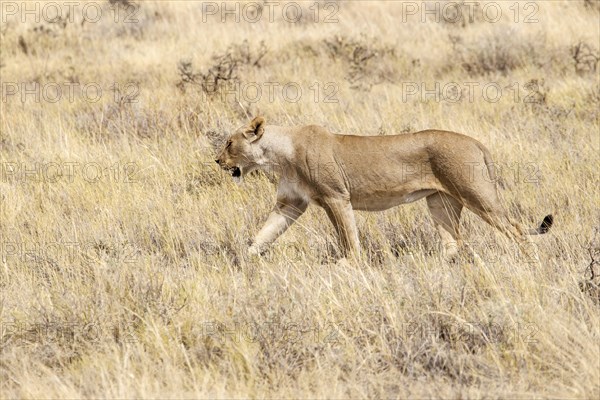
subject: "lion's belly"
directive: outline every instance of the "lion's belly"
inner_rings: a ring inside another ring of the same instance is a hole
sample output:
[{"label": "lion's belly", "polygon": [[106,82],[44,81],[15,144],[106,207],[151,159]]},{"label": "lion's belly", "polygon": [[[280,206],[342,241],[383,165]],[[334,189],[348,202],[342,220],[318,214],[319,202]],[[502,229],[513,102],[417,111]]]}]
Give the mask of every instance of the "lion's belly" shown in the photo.
[{"label": "lion's belly", "polygon": [[382,211],[403,204],[414,202],[438,191],[434,189],[421,189],[414,191],[404,191],[365,193],[353,193],[351,196],[351,202],[353,209],[357,210],[372,211]]}]

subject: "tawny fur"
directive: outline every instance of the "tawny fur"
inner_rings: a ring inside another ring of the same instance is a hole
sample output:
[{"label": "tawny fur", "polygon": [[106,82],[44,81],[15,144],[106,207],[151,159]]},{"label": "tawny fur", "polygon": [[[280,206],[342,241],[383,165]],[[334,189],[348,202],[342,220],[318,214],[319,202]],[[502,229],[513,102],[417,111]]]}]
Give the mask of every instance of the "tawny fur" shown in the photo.
[{"label": "tawny fur", "polygon": [[344,253],[360,254],[360,246],[353,210],[379,211],[425,198],[448,258],[454,256],[462,244],[459,228],[459,220],[463,207],[467,208],[522,246],[528,242],[526,235],[546,233],[552,224],[552,216],[548,215],[537,229],[527,229],[509,217],[499,201],[490,153],[480,142],[470,137],[449,131],[429,130],[408,134],[384,136],[358,136],[333,134],[315,125],[288,128],[266,125],[264,118],[258,117],[231,135],[216,161],[239,181],[252,170],[260,169],[278,173],[280,177],[276,205],[249,249],[250,253],[259,253],[275,240],[313,203],[323,207],[334,226]]}]

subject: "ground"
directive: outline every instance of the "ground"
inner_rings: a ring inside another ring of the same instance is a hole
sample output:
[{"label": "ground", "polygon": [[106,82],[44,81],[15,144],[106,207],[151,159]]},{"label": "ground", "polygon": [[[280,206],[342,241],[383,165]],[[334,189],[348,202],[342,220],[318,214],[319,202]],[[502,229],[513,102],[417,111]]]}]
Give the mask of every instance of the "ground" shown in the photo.
[{"label": "ground", "polygon": [[[595,398],[600,397],[600,321],[596,258],[600,260],[599,161],[600,142],[598,61],[600,8],[597,1],[481,2],[299,2],[295,3],[145,2],[135,4],[124,1],[76,3],[16,2],[2,1],[0,77],[2,88],[0,132],[0,398],[118,397],[285,398],[445,397],[537,398],[542,397]],[[340,264],[333,230],[323,211],[313,206],[262,258],[249,258],[245,251],[275,202],[274,176],[257,173],[239,187],[213,163],[216,151],[230,132],[260,113],[273,125],[319,124],[336,133],[388,135],[434,128],[463,132],[486,144],[497,163],[498,185],[508,211],[523,223],[533,226],[551,212],[556,223],[549,234],[533,238],[541,256],[538,264],[524,258],[511,243],[471,213],[465,212],[461,227],[480,261],[466,256],[453,263],[445,262],[424,201],[377,213],[356,213],[364,257],[358,264]]]}]

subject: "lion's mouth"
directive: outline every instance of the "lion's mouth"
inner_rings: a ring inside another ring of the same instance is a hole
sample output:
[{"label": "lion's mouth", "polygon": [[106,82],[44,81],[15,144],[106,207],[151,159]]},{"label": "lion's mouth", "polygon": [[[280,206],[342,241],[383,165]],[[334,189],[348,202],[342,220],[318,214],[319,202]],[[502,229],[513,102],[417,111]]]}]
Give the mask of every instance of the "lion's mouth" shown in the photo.
[{"label": "lion's mouth", "polygon": [[232,177],[235,183],[240,184],[243,182],[243,176],[242,171],[240,167],[234,166],[235,167],[228,168],[227,171]]}]

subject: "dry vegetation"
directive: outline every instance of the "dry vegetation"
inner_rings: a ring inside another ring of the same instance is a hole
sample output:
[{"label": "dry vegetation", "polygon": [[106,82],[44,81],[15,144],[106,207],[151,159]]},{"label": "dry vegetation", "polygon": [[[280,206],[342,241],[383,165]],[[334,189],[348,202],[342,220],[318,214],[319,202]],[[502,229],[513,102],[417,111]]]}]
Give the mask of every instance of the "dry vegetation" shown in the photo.
[{"label": "dry vegetation", "polygon": [[[125,23],[128,1],[99,2],[106,17],[97,22],[82,22],[80,6],[70,20],[20,22],[11,16],[1,25],[0,224],[0,398],[114,397],[290,398],[441,397],[598,398],[600,394],[600,327],[598,283],[600,242],[598,21],[600,11],[596,0],[537,2],[536,23],[522,22],[532,12],[522,2],[517,24],[508,3],[501,3],[504,17],[495,24],[481,18],[481,2],[472,21],[420,21],[418,14],[403,22],[400,2],[338,2],[337,23],[324,23],[327,3],[321,1],[319,23],[309,14],[312,3],[302,3],[305,13],[299,23],[287,23],[276,8],[275,21],[221,23],[218,14],[202,22],[202,2],[142,2],[134,23]],[[214,149],[234,127],[259,113],[275,124],[321,124],[336,132],[369,135],[409,132],[433,127],[464,132],[486,143],[502,167],[500,184],[507,207],[529,225],[550,211],[556,215],[552,233],[535,239],[542,257],[539,264],[524,263],[514,246],[468,212],[461,224],[484,262],[443,263],[424,201],[380,213],[357,213],[364,254],[361,265],[338,266],[333,231],[322,210],[311,208],[262,259],[248,259],[244,251],[274,202],[274,189],[267,175],[251,176],[241,188],[213,166]],[[415,83],[430,88],[456,81],[447,94],[464,94],[460,102],[405,94]],[[38,102],[32,96],[10,95],[10,82],[48,89]],[[486,83],[497,83],[504,93],[496,103],[485,99],[480,90]],[[87,101],[80,88],[95,82],[104,90],[98,102]],[[284,98],[283,85],[295,81],[304,92],[296,103]],[[226,95],[235,84],[251,86],[239,96]],[[63,98],[51,103],[56,83],[64,89]],[[261,100],[252,103],[255,85],[263,89]],[[270,100],[265,82],[278,83]],[[467,83],[479,83],[470,102]],[[113,22],[111,6],[125,12]],[[68,84],[74,87],[74,101],[67,100]]]}]

